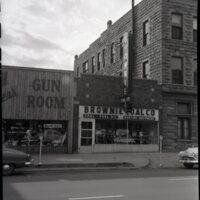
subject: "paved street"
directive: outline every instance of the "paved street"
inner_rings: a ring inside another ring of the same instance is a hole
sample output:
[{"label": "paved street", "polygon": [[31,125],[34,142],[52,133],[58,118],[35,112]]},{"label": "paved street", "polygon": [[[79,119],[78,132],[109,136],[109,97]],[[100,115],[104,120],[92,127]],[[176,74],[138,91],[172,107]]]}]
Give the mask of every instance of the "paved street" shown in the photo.
[{"label": "paved street", "polygon": [[105,171],[101,170],[89,172],[48,172],[32,173],[34,172],[25,173],[19,172],[12,176],[7,177],[3,177],[3,200],[80,200],[99,199],[108,200],[106,199],[115,200],[157,200],[198,200],[198,170],[196,169],[191,170],[185,169],[141,169],[139,170],[117,170]]}]

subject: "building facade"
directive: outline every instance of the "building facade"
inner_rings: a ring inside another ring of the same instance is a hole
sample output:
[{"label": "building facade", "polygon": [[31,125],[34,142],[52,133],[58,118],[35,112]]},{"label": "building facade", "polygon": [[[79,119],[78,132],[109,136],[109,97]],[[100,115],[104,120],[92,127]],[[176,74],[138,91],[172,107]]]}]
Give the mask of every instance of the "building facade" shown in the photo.
[{"label": "building facade", "polygon": [[135,79],[132,83],[132,94],[129,96],[131,104],[131,109],[127,110],[123,102],[123,81],[122,77],[114,76],[102,75],[82,74],[81,77],[76,78],[77,91],[76,93],[74,111],[74,129],[73,142],[74,150],[80,152],[131,152],[158,151],[159,147],[160,114],[160,106],[162,102],[161,91],[161,87],[153,80],[149,80]]},{"label": "building facade", "polygon": [[197,143],[198,134],[197,111],[197,0],[190,0],[186,1],[176,0],[143,0],[136,6],[117,21],[113,25],[110,19],[107,24],[107,28],[96,41],[91,44],[88,49],[81,54],[75,56],[74,67],[75,75],[79,77],[86,73],[92,74],[107,75],[122,77],[124,83],[128,88],[129,95],[134,92],[132,89],[134,80],[155,80],[161,86],[162,96],[162,103],[160,106],[160,116],[159,121],[161,124],[158,134],[163,136],[164,149],[169,150],[175,150],[182,149],[192,144]]},{"label": "building facade", "polygon": [[40,136],[43,140],[43,153],[61,153],[72,152],[72,127],[73,103],[74,81],[74,75],[73,71],[55,70],[8,66],[2,66],[2,139],[5,144],[11,147],[33,153],[39,153]]}]

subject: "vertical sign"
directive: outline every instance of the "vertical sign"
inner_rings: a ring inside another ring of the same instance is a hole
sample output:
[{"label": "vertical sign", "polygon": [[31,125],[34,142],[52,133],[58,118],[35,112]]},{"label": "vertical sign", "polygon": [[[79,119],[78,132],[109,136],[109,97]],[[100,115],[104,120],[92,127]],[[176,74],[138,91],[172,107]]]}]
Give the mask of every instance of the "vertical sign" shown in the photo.
[{"label": "vertical sign", "polygon": [[124,94],[125,93],[127,92],[128,84],[128,75],[129,71],[128,73],[129,57],[129,36],[128,32],[125,32],[123,36],[123,42],[122,40],[124,53],[123,56],[123,65],[122,70],[123,76],[124,88],[125,86],[124,90]]}]

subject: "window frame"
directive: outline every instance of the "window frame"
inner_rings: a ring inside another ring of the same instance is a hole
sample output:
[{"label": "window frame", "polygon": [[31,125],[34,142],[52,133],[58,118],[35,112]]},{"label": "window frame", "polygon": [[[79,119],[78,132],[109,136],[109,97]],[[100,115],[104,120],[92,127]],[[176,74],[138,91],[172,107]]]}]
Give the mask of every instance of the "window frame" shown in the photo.
[{"label": "window frame", "polygon": [[[191,124],[192,124],[191,122],[191,118],[189,117],[182,117],[178,116],[177,119],[177,135],[179,140],[190,140],[192,139],[192,135]],[[184,121],[187,120],[188,124],[188,136],[186,137],[184,130],[185,130],[184,125]],[[180,132],[179,134],[179,131],[179,119],[181,123]]]},{"label": "window frame", "polygon": [[[142,78],[145,79],[150,79],[150,73],[151,75],[150,70],[150,64],[149,60],[144,60],[142,63]],[[149,75],[145,73],[146,72],[147,72],[146,68],[146,64],[148,64],[149,70]],[[148,75],[149,77],[146,76]]]},{"label": "window frame", "polygon": [[76,70],[77,77],[79,77],[80,74],[79,67],[77,67]]},{"label": "window frame", "polygon": [[89,72],[89,65],[88,60],[84,62],[83,65],[83,73],[85,73]]},{"label": "window frame", "polygon": [[[183,40],[183,15],[182,14],[173,12],[171,15],[171,38],[174,39],[179,40]],[[180,26],[179,26],[175,24],[173,24],[173,15],[176,16],[174,15],[179,16],[181,17],[181,22]],[[179,30],[180,32],[180,38],[176,37],[174,34],[175,30],[176,31]]]},{"label": "window frame", "polygon": [[123,43],[123,37],[124,36],[120,37],[120,53],[119,51],[120,55],[120,59],[123,59],[124,52]]},{"label": "window frame", "polygon": [[105,65],[105,58],[106,54],[106,50],[105,47],[102,51],[102,66],[104,69]]},{"label": "window frame", "polygon": [[98,72],[101,68],[101,52],[98,52],[97,55],[97,70]]},{"label": "window frame", "polygon": [[196,27],[198,22],[197,20],[198,20],[196,16],[194,16],[193,19],[193,42],[197,42],[197,27],[195,30],[194,25],[194,21],[196,18]]},{"label": "window frame", "polygon": [[[193,110],[193,103],[192,101],[188,101],[178,100],[176,103],[176,107],[177,123],[177,135],[179,140],[191,140],[192,136],[192,116],[194,111]],[[179,127],[178,122],[180,120],[188,120],[189,123],[187,124],[189,125],[188,128],[188,138],[182,137],[183,135],[184,137],[184,127],[183,129],[184,124],[180,125],[182,126],[181,133],[181,137],[179,137]],[[189,107],[189,112],[187,113],[179,113],[178,110],[178,105],[180,104],[187,104]]]},{"label": "window frame", "polygon": [[[197,61],[197,58],[193,58],[193,65],[192,65],[193,67],[192,67],[193,86],[197,86],[198,84],[197,66],[198,66],[198,61]],[[194,66],[194,62],[196,60],[196,65]],[[196,71],[194,67],[196,66]],[[197,78],[195,79],[195,77]],[[196,75],[195,74],[196,73]],[[196,81],[195,81],[196,80]]]},{"label": "window frame", "polygon": [[113,42],[111,43],[110,54],[110,62],[112,65],[115,61],[115,43]]},{"label": "window frame", "polygon": [[[143,21],[143,46],[145,46],[149,45],[150,41],[150,24],[149,19],[145,19],[147,20]],[[146,30],[146,24],[148,24],[148,30]]]},{"label": "window frame", "polygon": [[94,73],[95,66],[96,62],[95,57],[94,55],[92,58],[92,73]]},{"label": "window frame", "polygon": [[[179,56],[172,56],[171,59],[171,83],[173,84],[184,85],[184,65],[183,67],[184,62],[183,57]],[[173,58],[179,58],[181,61],[181,70],[175,69],[173,69],[173,65],[172,64],[173,62]],[[173,76],[173,72],[175,72],[176,71],[180,71],[181,73],[181,82],[175,81],[174,82]]]}]

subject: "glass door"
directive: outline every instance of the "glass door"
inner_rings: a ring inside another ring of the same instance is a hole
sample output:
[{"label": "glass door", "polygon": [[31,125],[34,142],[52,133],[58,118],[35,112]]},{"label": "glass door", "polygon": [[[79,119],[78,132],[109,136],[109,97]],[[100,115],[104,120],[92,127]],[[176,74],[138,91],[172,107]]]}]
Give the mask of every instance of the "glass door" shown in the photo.
[{"label": "glass door", "polygon": [[80,129],[79,134],[80,132],[79,147],[79,151],[84,153],[91,152],[92,152],[93,140],[93,130],[94,128],[93,121],[81,121],[80,124]]}]

